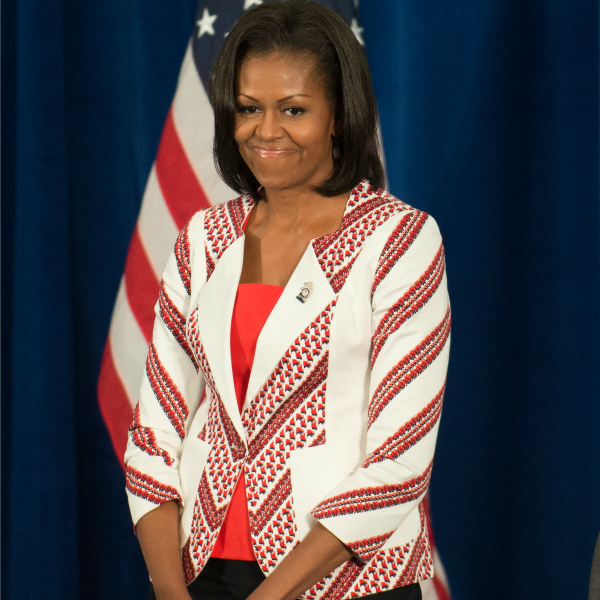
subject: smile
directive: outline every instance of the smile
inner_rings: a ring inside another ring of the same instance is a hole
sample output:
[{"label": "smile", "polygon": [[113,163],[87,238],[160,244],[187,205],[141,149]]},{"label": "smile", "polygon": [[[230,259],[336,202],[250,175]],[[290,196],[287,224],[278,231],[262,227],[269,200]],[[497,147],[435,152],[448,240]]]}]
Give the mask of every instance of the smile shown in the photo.
[{"label": "smile", "polygon": [[260,157],[265,158],[278,158],[286,156],[292,153],[294,151],[292,150],[280,148],[266,148],[254,147],[253,149]]}]

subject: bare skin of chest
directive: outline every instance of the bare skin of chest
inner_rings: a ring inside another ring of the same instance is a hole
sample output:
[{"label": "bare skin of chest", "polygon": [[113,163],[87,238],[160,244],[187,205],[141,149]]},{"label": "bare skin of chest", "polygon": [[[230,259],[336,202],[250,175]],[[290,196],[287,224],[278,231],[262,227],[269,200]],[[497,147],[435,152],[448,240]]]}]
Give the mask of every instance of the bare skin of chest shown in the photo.
[{"label": "bare skin of chest", "polygon": [[347,199],[347,194],[331,198],[318,198],[319,207],[312,207],[310,201],[299,212],[297,204],[290,211],[276,209],[265,201],[260,201],[251,214],[246,230],[243,266],[240,283],[260,283],[279,286],[285,286],[312,240],[328,234],[338,229],[341,223]]}]

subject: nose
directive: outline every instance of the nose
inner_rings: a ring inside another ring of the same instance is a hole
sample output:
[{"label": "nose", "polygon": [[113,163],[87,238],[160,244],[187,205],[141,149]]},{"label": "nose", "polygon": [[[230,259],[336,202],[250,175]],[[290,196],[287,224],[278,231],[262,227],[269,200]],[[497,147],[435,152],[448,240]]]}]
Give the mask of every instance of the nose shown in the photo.
[{"label": "nose", "polygon": [[254,134],[263,141],[267,141],[281,138],[285,134],[279,118],[278,111],[267,109],[262,114],[259,123],[258,123]]}]

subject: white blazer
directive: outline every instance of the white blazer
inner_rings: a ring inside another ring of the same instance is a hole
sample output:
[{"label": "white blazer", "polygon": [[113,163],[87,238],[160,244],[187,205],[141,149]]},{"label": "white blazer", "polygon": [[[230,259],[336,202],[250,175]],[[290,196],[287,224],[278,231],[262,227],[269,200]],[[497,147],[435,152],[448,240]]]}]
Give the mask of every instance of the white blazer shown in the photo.
[{"label": "white blazer", "polygon": [[256,559],[266,575],[272,571],[318,520],[357,554],[304,594],[305,598],[351,598],[402,586],[433,576],[433,567],[422,500],[428,487],[444,390],[449,349],[450,315],[441,238],[434,219],[363,181],[350,195],[340,229],[310,243],[260,334],[241,416],[236,400],[230,353],[230,323],[244,256],[244,225],[255,201],[245,196],[197,213],[182,231],[165,270],[139,403],[135,410],[126,455],[128,496],[134,522],[158,505],[174,498],[180,502],[180,539],[187,583],[196,577],[209,558],[240,473],[245,469],[251,534]]}]

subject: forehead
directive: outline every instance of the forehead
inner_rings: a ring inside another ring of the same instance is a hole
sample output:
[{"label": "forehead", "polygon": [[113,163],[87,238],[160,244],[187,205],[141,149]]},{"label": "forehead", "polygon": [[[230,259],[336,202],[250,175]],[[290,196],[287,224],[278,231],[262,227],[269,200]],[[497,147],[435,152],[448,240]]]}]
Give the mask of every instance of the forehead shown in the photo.
[{"label": "forehead", "polygon": [[266,54],[251,54],[245,57],[237,69],[237,81],[238,91],[243,87],[267,86],[267,88],[296,86],[311,87],[319,82],[319,78],[314,76],[317,66],[317,62],[314,56],[307,52],[293,54],[289,53],[274,52]]}]

